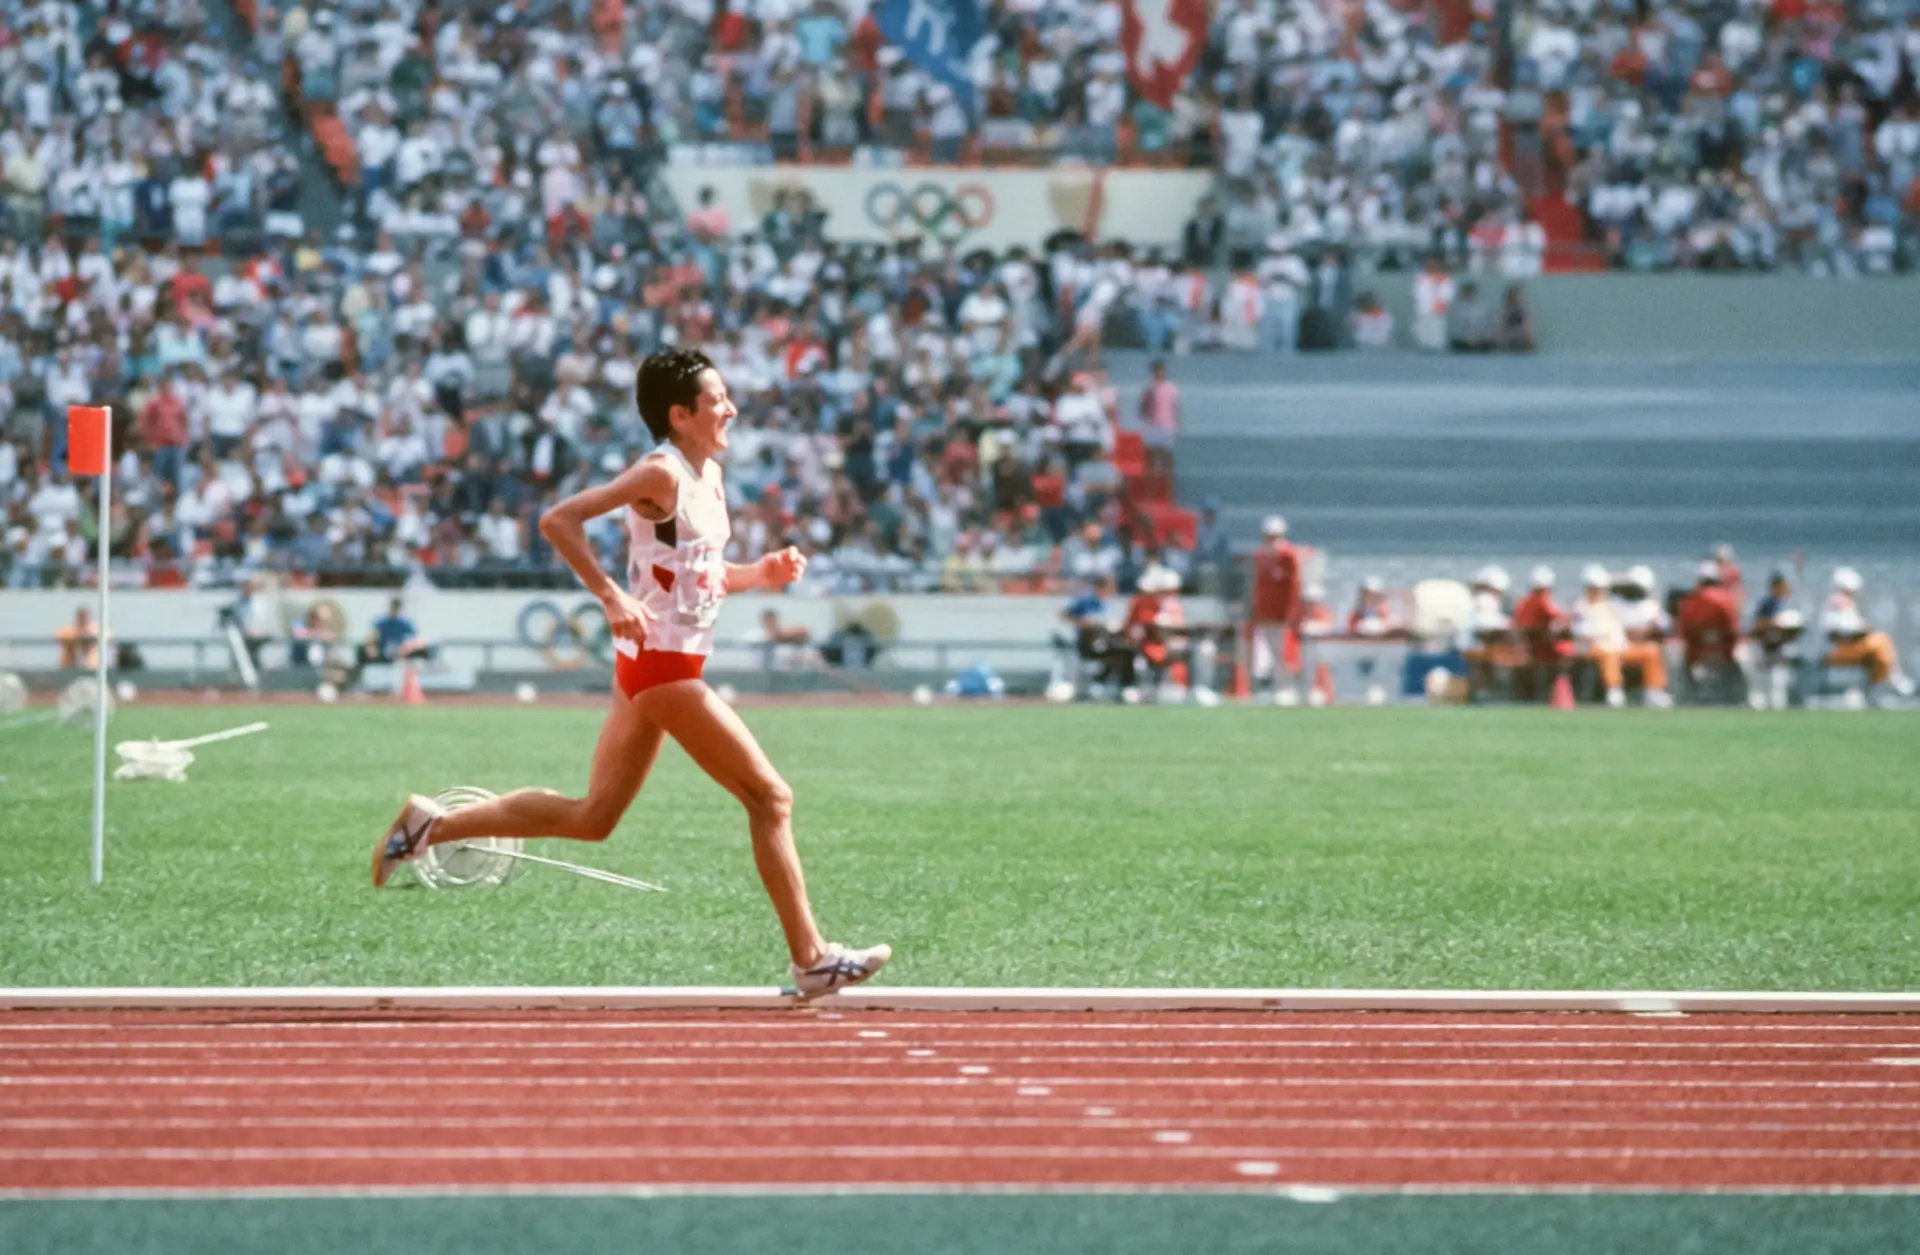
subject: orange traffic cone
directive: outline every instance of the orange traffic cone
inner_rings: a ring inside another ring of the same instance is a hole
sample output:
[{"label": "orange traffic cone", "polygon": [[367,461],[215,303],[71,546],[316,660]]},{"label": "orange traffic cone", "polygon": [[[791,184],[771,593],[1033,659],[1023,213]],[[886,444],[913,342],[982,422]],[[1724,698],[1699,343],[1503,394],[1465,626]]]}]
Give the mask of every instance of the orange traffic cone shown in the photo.
[{"label": "orange traffic cone", "polygon": [[1551,699],[1552,708],[1558,710],[1573,710],[1576,704],[1569,676],[1563,673],[1556,677],[1552,688]]},{"label": "orange traffic cone", "polygon": [[1333,677],[1330,666],[1327,662],[1323,661],[1316,666],[1313,683],[1314,694],[1322,705],[1333,705],[1335,700],[1335,691]]},{"label": "orange traffic cone", "polygon": [[405,705],[423,705],[426,701],[416,666],[409,663],[404,665],[401,699]]}]

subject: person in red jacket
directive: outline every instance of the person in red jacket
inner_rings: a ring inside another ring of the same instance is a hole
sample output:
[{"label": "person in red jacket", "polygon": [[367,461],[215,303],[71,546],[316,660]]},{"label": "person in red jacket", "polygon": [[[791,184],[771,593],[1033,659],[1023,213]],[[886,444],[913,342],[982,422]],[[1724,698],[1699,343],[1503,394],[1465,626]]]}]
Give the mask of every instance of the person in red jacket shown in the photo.
[{"label": "person in red jacket", "polygon": [[1156,699],[1162,690],[1163,679],[1174,661],[1185,659],[1185,614],[1178,596],[1181,579],[1169,569],[1155,564],[1141,574],[1121,634],[1133,657],[1126,668],[1122,699],[1130,703],[1139,700],[1137,685],[1142,678],[1150,681]]},{"label": "person in red jacket", "polygon": [[1528,594],[1516,606],[1511,617],[1512,626],[1524,642],[1534,683],[1535,700],[1545,700],[1566,656],[1572,651],[1568,635],[1570,614],[1554,600],[1555,572],[1542,564],[1531,571]]},{"label": "person in red jacket", "polygon": [[1286,644],[1287,634],[1299,632],[1302,609],[1302,585],[1299,553],[1287,537],[1287,521],[1277,513],[1263,520],[1264,542],[1253,558],[1254,575],[1249,620],[1251,679],[1256,686],[1271,680],[1277,695],[1280,689],[1277,672],[1283,668],[1289,672],[1288,689],[1298,698],[1298,674],[1289,663],[1289,657],[1298,657],[1298,650],[1289,651]]},{"label": "person in red jacket", "polygon": [[1677,627],[1689,676],[1696,684],[1706,682],[1714,672],[1732,664],[1740,635],[1740,608],[1726,588],[1724,571],[1717,561],[1707,560],[1699,568],[1694,591],[1684,598],[1678,608]]}]

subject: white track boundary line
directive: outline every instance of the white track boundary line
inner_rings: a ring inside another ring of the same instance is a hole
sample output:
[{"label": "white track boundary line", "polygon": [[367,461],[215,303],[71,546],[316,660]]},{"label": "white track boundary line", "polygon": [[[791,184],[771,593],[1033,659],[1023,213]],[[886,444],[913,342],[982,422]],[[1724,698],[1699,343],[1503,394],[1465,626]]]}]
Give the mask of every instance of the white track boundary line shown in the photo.
[{"label": "white track boundary line", "polygon": [[[898,1054],[902,1047],[980,1052],[998,1060],[1011,1051],[1028,1051],[1054,1056],[1068,1049],[1133,1052],[1152,1050],[1350,1050],[1357,1047],[1399,1050],[1570,1050],[1584,1053],[1666,1051],[1744,1052],[1749,1051],[1920,1051],[1920,1042],[1874,1040],[1858,1041],[1611,1041],[1573,1039],[1469,1041],[1461,1039],[1358,1041],[1351,1039],[1209,1039],[1172,1041],[926,1038],[904,1036],[886,1041],[845,1039],[681,1040],[671,1043],[678,1059],[694,1055],[713,1060],[715,1051],[815,1052],[860,1051],[866,1054]],[[111,1040],[0,1041],[0,1055],[13,1052],[58,1052],[63,1061],[98,1053],[111,1062],[132,1063],[127,1051],[191,1051],[203,1056],[230,1053],[236,1060],[257,1061],[261,1055],[302,1050],[350,1052],[379,1050],[416,1052],[428,1044],[446,1061],[483,1062],[463,1055],[463,1051],[583,1051],[602,1059],[625,1062],[621,1053],[661,1049],[661,1042],[533,1038],[526,1041],[422,1039],[420,1034],[389,1039],[294,1040],[248,1041],[242,1025],[235,1041],[150,1041],[138,1035],[138,1027],[117,1026]],[[1887,1065],[1888,1059],[1875,1057],[1864,1061]],[[1121,1062],[1131,1057],[1125,1053],[1110,1057]],[[1806,1060],[1784,1059],[1780,1063],[1795,1064]],[[664,1020],[656,1028],[673,1026]]]},{"label": "white track boundary line", "polygon": [[830,1183],[811,1185],[692,1184],[439,1186],[79,1187],[68,1189],[0,1189],[0,1202],[222,1202],[292,1200],[327,1201],[520,1198],[606,1198],[642,1200],[672,1198],[787,1199],[800,1197],[1033,1196],[1197,1195],[1270,1197],[1277,1201],[1328,1202],[1340,1197],[1536,1197],[1673,1197],[1707,1195],[1731,1198],[1850,1197],[1920,1198],[1920,1185],[1873,1186],[1718,1186],[1666,1187],[1598,1185],[1519,1186],[1503,1183],[1448,1185],[1191,1184],[1181,1185],[871,1183]]},{"label": "white track boundary line", "polygon": [[1077,1012],[1270,1011],[1725,1013],[1760,1014],[1821,1013],[1920,1013],[1920,993],[1715,991],[1523,991],[1340,989],[1017,988],[886,987],[854,989],[808,1003],[775,987],[686,986],[682,987],[312,987],[0,988],[0,1010],[180,1010],[184,1009],[395,1010],[782,1009]]},{"label": "white track boundary line", "polygon": [[432,1162],[441,1163],[665,1161],[788,1161],[799,1159],[894,1162],[900,1160],[1162,1161],[1205,1163],[1220,1160],[1389,1160],[1417,1162],[1614,1160],[1796,1162],[1805,1160],[1892,1163],[1920,1159],[1917,1148],[1797,1147],[1674,1147],[1626,1145],[1566,1147],[1489,1146],[1473,1147],[1354,1146],[1072,1145],[894,1143],[862,1145],[793,1142],[776,1145],[717,1146],[703,1145],[643,1146],[609,1143],[450,1146],[391,1143],[374,1146],[84,1146],[0,1148],[0,1161],[39,1163],[75,1162],[200,1163],[341,1163]]},{"label": "white track boundary line", "polygon": [[[1499,1098],[1427,1097],[1416,1102],[1406,1099],[1208,1095],[1208,1111],[1380,1110],[1423,1112],[1543,1109],[1558,1113],[1583,1109],[1615,1110],[1620,1098],[1586,1099],[1555,1095],[1532,1098],[1516,1094]],[[165,1100],[167,1112],[322,1110],[336,1117],[343,1111],[387,1112],[392,1106],[383,1094],[359,1098],[275,1093],[261,1096],[175,1095]],[[1791,1101],[1752,1099],[1692,1099],[1638,1104],[1664,1112],[1920,1112],[1920,1101]],[[0,1094],[0,1128],[17,1119],[58,1118],[22,1114],[26,1112],[124,1110],[127,1105],[124,1095],[92,1095],[40,1099],[19,1094],[20,1105],[8,1104]],[[873,1099],[856,1093],[789,1095],[781,1099],[780,1110],[831,1117],[835,1112],[870,1109]],[[1178,1099],[1108,1098],[1101,1104],[1115,1110],[1122,1104],[1128,1114],[1089,1119],[1186,1119],[1192,1110]],[[628,1111],[635,1105],[631,1096],[546,1094],[541,1097],[542,1111]],[[888,1095],[889,1110],[914,1110],[922,1119],[943,1116],[951,1107],[942,1093]],[[1014,1097],[1021,1109],[1041,1111],[1070,1108],[1084,1112],[1088,1095],[1018,1096]],[[431,1111],[447,1113],[469,1108],[497,1109],[499,1100],[489,1095],[435,1095]],[[765,1112],[765,1098],[711,1095],[701,1098],[702,1110]],[[985,1109],[1012,1101],[1003,1092],[969,1104]],[[249,1117],[226,1116],[222,1127]]]},{"label": "white track boundary line", "polygon": [[[468,1132],[522,1128],[583,1128],[587,1130],[633,1130],[637,1128],[800,1128],[909,1128],[924,1133],[927,1117],[920,1115],[718,1115],[702,1112],[689,1115],[452,1115],[270,1115],[234,1119],[199,1115],[72,1117],[0,1117],[0,1127],[21,1132],[222,1132],[284,1132],[301,1128],[338,1132],[422,1128]],[[1831,1134],[1835,1132],[1920,1132],[1920,1126],[1891,1123],[1798,1123],[1794,1121],[1491,1121],[1487,1119],[1364,1119],[1267,1115],[1191,1117],[1176,1110],[1160,1115],[1101,1117],[1094,1115],[940,1115],[940,1128],[1028,1128],[1082,1132],[1158,1132],[1199,1129],[1208,1132],[1252,1132],[1269,1128],[1296,1128],[1313,1132],[1435,1132],[1697,1132],[1739,1134]]]}]

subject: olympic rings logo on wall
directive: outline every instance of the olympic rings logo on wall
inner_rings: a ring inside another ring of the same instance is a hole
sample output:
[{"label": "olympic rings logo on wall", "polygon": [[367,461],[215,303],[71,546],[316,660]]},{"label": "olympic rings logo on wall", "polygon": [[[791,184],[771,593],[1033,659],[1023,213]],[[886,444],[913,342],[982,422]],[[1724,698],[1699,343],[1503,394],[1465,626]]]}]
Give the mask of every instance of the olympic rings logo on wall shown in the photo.
[{"label": "olympic rings logo on wall", "polygon": [[611,635],[606,623],[604,611],[598,601],[587,598],[568,613],[551,601],[536,601],[525,606],[518,617],[517,629],[520,640],[527,647],[539,651],[548,665],[556,670],[577,670],[591,660],[609,664],[612,656]]},{"label": "olympic rings logo on wall", "polygon": [[891,181],[874,184],[865,197],[864,208],[870,223],[898,238],[923,232],[946,244],[954,244],[991,223],[995,212],[994,197],[985,186],[975,183],[962,184],[951,189],[928,181],[909,189]]}]

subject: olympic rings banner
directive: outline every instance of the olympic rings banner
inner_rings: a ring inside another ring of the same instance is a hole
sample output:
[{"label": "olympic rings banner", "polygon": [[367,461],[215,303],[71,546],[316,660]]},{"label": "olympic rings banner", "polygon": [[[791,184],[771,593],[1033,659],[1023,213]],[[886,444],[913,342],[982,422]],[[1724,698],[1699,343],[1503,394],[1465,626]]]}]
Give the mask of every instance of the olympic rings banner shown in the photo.
[{"label": "olympic rings banner", "polygon": [[1206,172],[1065,167],[1053,169],[981,169],[942,167],[697,166],[675,163],[661,173],[682,206],[696,205],[702,188],[712,188],[736,231],[754,229],[782,191],[805,190],[828,215],[827,230],[834,239],[859,243],[890,243],[917,237],[930,245],[1001,250],[1020,244],[1034,250],[1062,229],[1145,247],[1172,247],[1212,181]]}]

